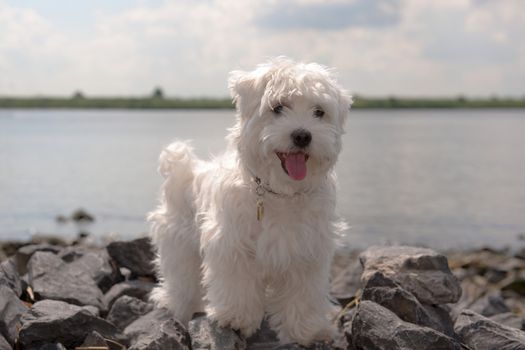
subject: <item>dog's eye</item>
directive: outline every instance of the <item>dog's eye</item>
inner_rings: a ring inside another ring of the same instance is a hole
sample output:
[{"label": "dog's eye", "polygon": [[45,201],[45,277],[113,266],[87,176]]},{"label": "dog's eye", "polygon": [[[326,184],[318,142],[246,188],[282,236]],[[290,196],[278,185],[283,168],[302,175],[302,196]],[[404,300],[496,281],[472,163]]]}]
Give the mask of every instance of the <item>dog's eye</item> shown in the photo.
[{"label": "dog's eye", "polygon": [[321,118],[323,117],[325,113],[322,109],[318,108],[317,107],[314,111],[314,116],[317,118]]},{"label": "dog's eye", "polygon": [[282,112],[283,108],[283,106],[281,105],[277,105],[273,107],[272,106],[272,111],[276,114],[280,114]]}]

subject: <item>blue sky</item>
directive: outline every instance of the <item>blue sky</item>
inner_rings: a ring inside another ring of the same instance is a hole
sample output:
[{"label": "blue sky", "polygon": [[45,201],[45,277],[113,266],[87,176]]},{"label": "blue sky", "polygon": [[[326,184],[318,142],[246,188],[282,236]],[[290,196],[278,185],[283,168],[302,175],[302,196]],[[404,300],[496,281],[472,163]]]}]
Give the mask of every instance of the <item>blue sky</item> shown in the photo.
[{"label": "blue sky", "polygon": [[250,69],[270,56],[285,55],[301,61],[315,61],[337,69],[342,84],[354,93],[373,96],[391,95],[408,96],[454,96],[460,94],[471,96],[525,96],[525,1],[521,0],[274,0],[249,1],[227,0],[0,0],[0,95],[68,95],[79,89],[87,95],[148,95],[155,86],[161,86],[169,96],[227,96],[226,79],[229,71],[235,69]]}]

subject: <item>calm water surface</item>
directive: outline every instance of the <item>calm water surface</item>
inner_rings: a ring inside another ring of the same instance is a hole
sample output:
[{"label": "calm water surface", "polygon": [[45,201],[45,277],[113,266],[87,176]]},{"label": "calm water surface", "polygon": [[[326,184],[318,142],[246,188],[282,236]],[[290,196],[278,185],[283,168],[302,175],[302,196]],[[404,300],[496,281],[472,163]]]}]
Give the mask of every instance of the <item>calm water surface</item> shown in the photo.
[{"label": "calm water surface", "polygon": [[[422,244],[437,248],[465,247],[489,244],[496,247],[525,245],[517,239],[518,234],[525,232],[525,110],[379,110],[351,112],[338,167],[340,212],[349,222],[348,240],[352,246],[361,247],[374,243],[397,243]],[[96,222],[85,229],[97,235],[117,233],[123,238],[136,236],[148,230],[144,217],[155,205],[161,178],[156,172],[158,154],[162,147],[174,139],[192,139],[199,155],[205,158],[224,149],[226,130],[233,122],[233,111],[21,111],[0,110],[0,239],[24,239],[37,232],[75,235],[77,227],[57,224],[54,219],[58,214],[68,215],[79,206],[96,215]]]}]

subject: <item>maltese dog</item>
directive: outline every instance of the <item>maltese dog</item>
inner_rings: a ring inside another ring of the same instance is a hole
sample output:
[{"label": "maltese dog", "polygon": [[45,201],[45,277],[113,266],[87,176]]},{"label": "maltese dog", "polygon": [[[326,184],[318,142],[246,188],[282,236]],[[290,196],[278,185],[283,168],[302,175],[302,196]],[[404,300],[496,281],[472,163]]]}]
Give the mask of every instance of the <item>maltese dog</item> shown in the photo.
[{"label": "maltese dog", "polygon": [[330,319],[336,309],[329,297],[329,273],[337,236],[344,226],[336,213],[336,187],[334,169],[340,150],[344,124],[352,101],[350,95],[338,85],[329,69],[314,63],[297,63],[281,56],[259,66],[252,72],[234,71],[230,74],[229,87],[236,106],[236,124],[229,130],[227,151],[221,156],[207,162],[196,158],[190,146],[183,142],[174,142],[161,152],[159,170],[165,179],[161,193],[161,205],[149,215],[152,241],[157,251],[157,265],[161,284],[152,293],[152,299],[160,306],[172,310],[176,318],[186,324],[196,312],[204,311],[221,326],[240,330],[245,337],[258,330],[265,314],[282,343],[295,342],[306,345],[314,341],[331,339],[335,328]]}]

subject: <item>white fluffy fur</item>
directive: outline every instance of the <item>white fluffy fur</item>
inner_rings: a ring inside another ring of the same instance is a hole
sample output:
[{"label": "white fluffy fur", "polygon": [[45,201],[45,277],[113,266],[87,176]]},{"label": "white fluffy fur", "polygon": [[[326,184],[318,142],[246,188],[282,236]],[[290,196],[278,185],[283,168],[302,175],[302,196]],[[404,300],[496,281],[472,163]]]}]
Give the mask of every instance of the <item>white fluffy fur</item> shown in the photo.
[{"label": "white fluffy fur", "polygon": [[[187,324],[195,312],[204,310],[221,325],[239,329],[247,336],[258,329],[265,314],[269,315],[270,324],[278,333],[281,342],[294,341],[305,345],[315,341],[331,338],[333,328],[329,319],[335,308],[329,300],[329,269],[339,228],[335,208],[335,177],[333,171],[340,150],[343,127],[351,102],[350,96],[337,84],[329,70],[319,65],[298,63],[281,57],[259,66],[252,72],[233,71],[230,75],[229,86],[237,108],[237,120],[228,137],[228,148],[223,156],[207,161],[198,160],[187,143],[175,142],[162,151],[160,158],[160,172],[166,178],[162,188],[161,205],[149,215],[152,224],[151,237],[158,251],[158,269],[162,284],[152,293],[152,299],[173,311],[176,318]],[[305,150],[309,155],[306,177],[301,181],[294,180],[285,173],[275,152],[297,151],[289,135],[299,127],[312,133],[312,142]],[[265,212],[262,221],[257,220],[254,176],[259,177],[267,188],[279,194],[266,192],[263,197]],[[322,119],[314,117],[313,110],[320,106],[326,113]],[[272,107],[282,103],[285,107],[280,115],[273,114]]]}]

